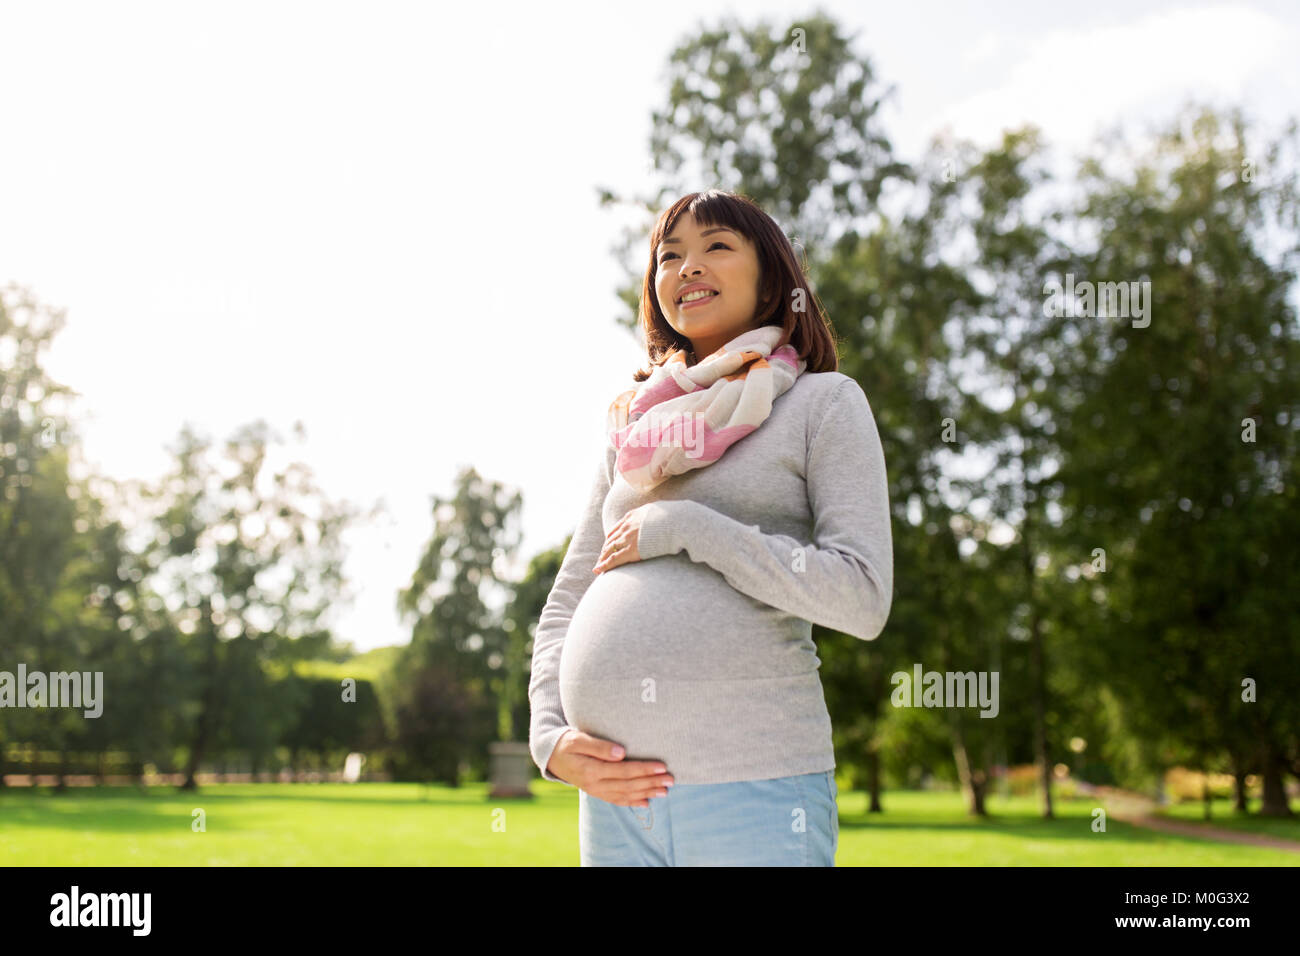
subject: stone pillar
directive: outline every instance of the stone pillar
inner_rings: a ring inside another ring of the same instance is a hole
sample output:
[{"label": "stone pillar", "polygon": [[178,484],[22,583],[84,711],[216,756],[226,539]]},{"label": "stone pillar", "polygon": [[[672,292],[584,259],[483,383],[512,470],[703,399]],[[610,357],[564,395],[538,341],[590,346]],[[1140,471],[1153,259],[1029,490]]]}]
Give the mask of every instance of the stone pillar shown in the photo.
[{"label": "stone pillar", "polygon": [[527,742],[509,741],[497,741],[489,744],[490,766],[491,798],[531,798],[530,783],[535,769]]}]

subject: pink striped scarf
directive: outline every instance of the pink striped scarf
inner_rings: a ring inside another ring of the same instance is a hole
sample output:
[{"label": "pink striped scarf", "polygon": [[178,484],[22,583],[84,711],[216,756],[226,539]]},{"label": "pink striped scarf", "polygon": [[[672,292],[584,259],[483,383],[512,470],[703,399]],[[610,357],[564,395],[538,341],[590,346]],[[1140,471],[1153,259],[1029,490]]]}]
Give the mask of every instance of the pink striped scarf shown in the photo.
[{"label": "pink striped scarf", "polygon": [[615,472],[640,491],[648,491],[669,477],[714,463],[733,444],[758,428],[770,413],[775,399],[788,390],[807,366],[789,343],[773,351],[784,331],[780,326],[764,326],[746,331],[692,367],[686,366],[686,352],[677,349],[639,385],[617,396],[608,409],[607,430],[611,442],[618,450]]}]

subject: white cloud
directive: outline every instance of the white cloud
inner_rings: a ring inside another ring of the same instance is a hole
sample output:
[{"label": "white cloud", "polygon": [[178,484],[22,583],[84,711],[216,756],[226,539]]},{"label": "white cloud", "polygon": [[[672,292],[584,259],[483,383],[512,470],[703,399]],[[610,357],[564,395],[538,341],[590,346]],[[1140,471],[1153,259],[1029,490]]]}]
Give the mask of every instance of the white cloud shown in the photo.
[{"label": "white cloud", "polygon": [[987,144],[1001,131],[1028,121],[1040,126],[1052,144],[1075,146],[1090,140],[1098,130],[1122,117],[1153,113],[1167,115],[1191,93],[1215,101],[1242,101],[1248,106],[1259,97],[1278,97],[1287,102],[1296,103],[1294,61],[1297,37],[1295,28],[1262,11],[1238,6],[1216,6],[1150,14],[1124,24],[1078,30],[1062,26],[1035,38],[1000,84],[951,101],[932,119],[934,128],[950,125],[956,134]]}]

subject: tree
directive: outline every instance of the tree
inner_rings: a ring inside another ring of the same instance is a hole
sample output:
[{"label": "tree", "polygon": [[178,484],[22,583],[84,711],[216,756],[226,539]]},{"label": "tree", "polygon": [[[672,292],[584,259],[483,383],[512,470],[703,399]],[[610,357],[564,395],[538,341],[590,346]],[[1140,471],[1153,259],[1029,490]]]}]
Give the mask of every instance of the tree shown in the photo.
[{"label": "tree", "polygon": [[210,443],[187,426],[171,450],[176,459],[173,470],[144,495],[151,508],[149,527],[153,535],[143,554],[153,592],[163,596],[182,639],[188,666],[186,712],[190,725],[185,790],[196,789],[199,765],[228,729],[235,712],[253,705],[270,690],[262,666],[273,659],[290,660],[318,656],[328,648],[331,636],[323,621],[330,609],[344,599],[341,534],[359,514],[350,504],[330,502],[313,483],[310,469],[296,461],[278,470],[267,468],[271,445],[280,443],[263,422],[241,428],[226,442],[224,462],[209,462]]},{"label": "tree", "polygon": [[533,642],[537,626],[572,539],[571,533],[561,545],[539,553],[531,559],[522,580],[515,585],[503,622],[508,638],[506,677],[503,693],[503,722],[499,729],[500,740],[514,740],[516,728],[528,729],[530,717],[530,702],[528,697],[533,653]]},{"label": "tree", "polygon": [[[1297,234],[1295,123],[1281,140],[1253,148],[1240,114],[1189,108],[1145,147],[1135,148],[1117,134],[1082,167],[1079,218],[1097,239],[1080,257],[1079,275],[1150,284],[1149,322],[1107,313],[1076,318],[1075,390],[1082,397],[1064,428],[1066,505],[1081,539],[1104,543],[1109,561],[1109,626],[1094,637],[1106,655],[1107,680],[1117,689],[1133,727],[1165,728],[1209,769],[1219,755],[1230,755],[1236,773],[1257,766],[1264,778],[1264,814],[1289,816],[1283,780],[1300,715],[1295,660],[1300,652],[1295,576],[1300,513],[1295,509],[1299,404],[1296,316],[1286,297],[1294,287]],[[1246,701],[1245,681],[1258,682],[1258,699]]]},{"label": "tree", "polygon": [[[408,757],[445,750],[451,756],[425,761],[420,769],[456,785],[462,763],[486,770],[487,745],[506,722],[510,710],[505,691],[511,642],[501,614],[512,588],[501,571],[518,548],[520,495],[481,478],[473,468],[460,471],[452,498],[431,497],[435,528],[409,584],[398,595],[398,607],[404,618],[412,622],[412,638],[399,673],[410,676],[398,714],[397,738],[405,750],[414,738],[423,741]],[[456,687],[454,700],[438,701],[439,688]]]},{"label": "tree", "polygon": [[[94,493],[97,486],[79,456],[79,440],[70,420],[72,390],[54,381],[41,366],[41,355],[65,324],[65,313],[43,305],[28,291],[12,284],[0,292],[0,657],[7,662],[25,662],[32,670],[92,672],[105,667],[119,638],[118,624],[131,596],[118,575],[122,528],[107,518]],[[0,782],[2,786],[5,742],[17,734],[61,751],[59,788],[69,749],[77,742],[104,744],[112,733],[113,719],[89,718],[76,709],[14,710],[0,710]],[[123,676],[118,669],[108,669],[109,680]]]}]

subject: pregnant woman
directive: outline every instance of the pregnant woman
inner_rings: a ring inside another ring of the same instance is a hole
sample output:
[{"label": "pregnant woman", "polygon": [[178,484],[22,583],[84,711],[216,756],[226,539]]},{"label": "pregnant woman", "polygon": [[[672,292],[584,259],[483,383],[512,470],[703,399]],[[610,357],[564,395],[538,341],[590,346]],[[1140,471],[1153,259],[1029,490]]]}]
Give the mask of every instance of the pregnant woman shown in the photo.
[{"label": "pregnant woman", "polygon": [[536,630],[530,684],[530,751],[544,778],[578,787],[581,865],[722,865],[833,866],[838,837],[834,752],[811,625],[815,623],[868,642],[882,633],[892,601],[892,542],[884,458],[872,411],[858,382],[837,371],[836,346],[787,237],[771,218],[746,197],[714,191],[685,195],[655,225],[640,314],[650,364],[608,408],[608,446]]}]

